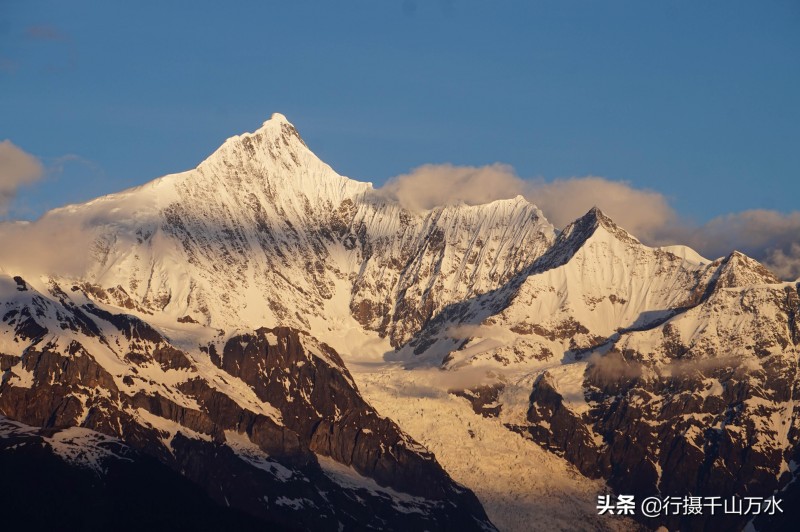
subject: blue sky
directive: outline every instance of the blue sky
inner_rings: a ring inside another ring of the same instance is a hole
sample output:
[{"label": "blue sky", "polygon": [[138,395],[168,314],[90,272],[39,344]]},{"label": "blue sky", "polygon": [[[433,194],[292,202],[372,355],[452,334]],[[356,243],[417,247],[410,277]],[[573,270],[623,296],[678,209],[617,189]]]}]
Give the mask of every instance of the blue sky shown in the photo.
[{"label": "blue sky", "polygon": [[284,113],[297,127],[311,148],[340,173],[378,184],[428,162],[461,165],[510,164],[521,177],[559,178],[594,175],[663,193],[679,214],[701,223],[722,214],[750,209],[796,210],[800,179],[800,5],[795,0],[752,2],[503,2],[474,1],[244,2],[74,2],[4,0],[0,6],[0,136],[41,160],[48,170],[44,179],[21,190],[10,211],[11,217],[32,218],[62,203],[81,201],[195,166],[229,136],[256,128],[275,111]]}]

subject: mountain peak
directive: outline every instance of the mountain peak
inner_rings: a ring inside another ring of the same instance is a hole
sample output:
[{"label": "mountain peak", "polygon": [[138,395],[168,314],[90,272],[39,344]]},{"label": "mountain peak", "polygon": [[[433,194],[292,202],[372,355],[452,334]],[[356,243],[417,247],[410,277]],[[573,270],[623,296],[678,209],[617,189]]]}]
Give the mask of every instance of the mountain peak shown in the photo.
[{"label": "mountain peak", "polygon": [[200,165],[200,168],[212,166],[243,167],[281,165],[287,167],[298,167],[300,159],[309,157],[316,159],[295,128],[282,113],[274,113],[257,130],[230,137]]},{"label": "mountain peak", "polygon": [[262,123],[261,127],[252,132],[247,132],[227,138],[224,142],[212,155],[221,154],[239,150],[244,145],[246,149],[245,155],[251,156],[255,155],[251,147],[256,144],[261,145],[267,140],[269,144],[278,145],[282,144],[284,148],[289,148],[294,140],[298,141],[303,147],[308,148],[294,126],[283,114],[277,112],[272,114],[270,118]]},{"label": "mountain peak", "polygon": [[564,264],[591,239],[595,237],[599,229],[603,228],[601,238],[612,238],[627,244],[637,245],[641,244],[638,240],[618,225],[595,205],[585,214],[565,227],[559,234],[550,250],[541,257],[534,266],[534,270],[546,270]]},{"label": "mountain peak", "polygon": [[588,212],[576,221],[577,222],[596,228],[601,226],[613,231],[617,231],[621,229],[618,225],[597,206],[593,206]]},{"label": "mountain peak", "polygon": [[271,122],[273,121],[281,123],[289,123],[289,122],[285,115],[284,115],[280,113],[276,112],[271,115],[271,116],[269,120],[264,123]]},{"label": "mountain peak", "polygon": [[276,113],[257,130],[228,138],[218,149],[201,163],[196,169],[179,178],[179,193],[184,203],[204,205],[204,209],[214,210],[210,205],[215,205],[218,212],[247,217],[256,215],[263,217],[265,212],[274,211],[275,220],[289,220],[294,228],[306,223],[313,225],[313,215],[320,215],[337,207],[345,199],[353,198],[372,188],[370,184],[355,181],[340,175],[315,155],[303,141],[296,129],[282,114]]},{"label": "mountain peak", "polygon": [[270,119],[264,121],[261,127],[253,133],[246,133],[236,138],[259,136],[266,136],[281,139],[286,145],[289,138],[294,138],[300,142],[303,146],[307,147],[294,126],[283,114],[276,112],[271,115]]},{"label": "mountain peak", "polygon": [[721,261],[721,266],[719,270],[719,279],[717,286],[721,288],[729,288],[740,287],[750,285],[762,285],[777,284],[781,281],[771,272],[756,260],[749,257],[738,250],[735,250]]},{"label": "mountain peak", "polygon": [[634,238],[620,227],[598,207],[594,206],[585,214],[565,227],[561,234],[568,235],[582,235],[588,238],[600,227],[605,228],[608,232],[625,240]]}]

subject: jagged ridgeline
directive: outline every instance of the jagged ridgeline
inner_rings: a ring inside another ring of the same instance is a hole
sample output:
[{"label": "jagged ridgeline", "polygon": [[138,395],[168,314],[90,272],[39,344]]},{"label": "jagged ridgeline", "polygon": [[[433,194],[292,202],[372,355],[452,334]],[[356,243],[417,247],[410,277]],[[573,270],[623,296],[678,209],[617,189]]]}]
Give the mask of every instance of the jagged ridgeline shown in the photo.
[{"label": "jagged ridgeline", "polygon": [[[70,496],[96,499],[99,485],[124,495],[125,486],[140,486],[146,469],[185,499],[214,501],[218,506],[201,505],[206,521],[315,530],[343,528],[489,530],[509,517],[494,502],[495,483],[456,483],[428,449],[433,444],[456,450],[467,432],[436,441],[430,432],[415,436],[374,408],[360,390],[374,366],[406,380],[416,366],[435,367],[449,375],[481,373],[481,386],[461,385],[452,390],[503,433],[541,445],[560,457],[566,483],[572,467],[619,490],[645,494],[769,495],[794,479],[797,445],[798,286],[780,282],[755,261],[737,253],[712,262],[681,246],[650,249],[596,209],[559,232],[523,197],[477,205],[451,204],[420,212],[409,210],[370,185],[343,177],[316,158],[283,115],[275,115],[255,132],[231,138],[195,169],[88,202],[53,210],[23,230],[33,239],[66,233],[80,261],[18,261],[0,265],[0,434],[0,457],[17,465],[3,485],[16,494],[36,491],[31,479],[54,467],[82,487]],[[155,493],[142,499],[175,522]],[[496,475],[539,475],[536,462],[521,470]],[[696,519],[690,522],[664,521],[670,526],[714,526]],[[744,528],[746,519],[731,517],[725,526]],[[116,512],[104,511],[96,519],[113,519]],[[597,521],[592,528],[619,525]]]}]

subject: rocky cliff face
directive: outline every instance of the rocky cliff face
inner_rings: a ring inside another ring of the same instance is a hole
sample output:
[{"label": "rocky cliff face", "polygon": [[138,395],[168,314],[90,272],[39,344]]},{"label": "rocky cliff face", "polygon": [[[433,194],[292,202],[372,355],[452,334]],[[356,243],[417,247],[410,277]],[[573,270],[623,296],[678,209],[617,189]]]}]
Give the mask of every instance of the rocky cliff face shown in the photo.
[{"label": "rocky cliff face", "polygon": [[[337,529],[342,526],[449,528],[492,529],[475,496],[452,481],[429,452],[401,431],[394,422],[378,415],[362,398],[336,351],[305,333],[288,328],[262,329],[221,339],[214,338],[198,349],[184,350],[142,319],[98,307],[78,285],[66,292],[53,282],[44,294],[25,281],[2,277],[3,315],[0,327],[6,369],[0,384],[0,411],[4,416],[33,427],[26,434],[80,435],[67,455],[82,455],[97,472],[102,482],[117,482],[105,474],[105,461],[118,459],[164,464],[162,475],[180,474],[202,488],[208,498],[253,518],[244,522],[274,522],[292,528]],[[106,453],[108,447],[131,450]],[[58,455],[60,440],[51,446]]]},{"label": "rocky cliff face", "polygon": [[[606,477],[618,491],[645,494],[723,496],[768,496],[794,479],[798,442],[796,401],[798,346],[795,324],[798,308],[797,287],[775,283],[744,287],[729,284],[731,269],[753,267],[751,261],[734,254],[717,265],[716,282],[700,304],[655,327],[623,334],[609,346],[606,352],[589,358],[582,375],[583,404],[567,401],[553,376],[545,371],[534,384],[525,429],[539,442],[564,454],[586,474]],[[747,519],[728,516],[729,525],[742,526]],[[688,526],[673,518],[670,526]],[[759,275],[758,269],[739,273]]]}]

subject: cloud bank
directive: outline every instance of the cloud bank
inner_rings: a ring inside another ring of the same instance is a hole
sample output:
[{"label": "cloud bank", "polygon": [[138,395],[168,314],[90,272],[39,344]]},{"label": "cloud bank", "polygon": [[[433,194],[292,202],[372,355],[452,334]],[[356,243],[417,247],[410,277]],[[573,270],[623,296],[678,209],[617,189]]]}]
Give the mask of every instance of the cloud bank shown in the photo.
[{"label": "cloud bank", "polygon": [[8,211],[8,206],[14,198],[19,187],[32,183],[41,178],[44,172],[42,164],[34,157],[16,146],[9,140],[0,141],[0,216],[5,216]]},{"label": "cloud bank", "polygon": [[496,164],[480,167],[429,164],[418,167],[411,172],[392,178],[379,190],[380,194],[396,200],[405,208],[415,211],[432,209],[437,206],[461,202],[471,205],[475,205],[512,197],[523,193],[525,189],[525,182],[516,176],[511,166]]},{"label": "cloud bank", "polygon": [[800,279],[800,210],[786,214],[767,210],[751,210],[719,216],[702,225],[697,225],[681,218],[664,195],[656,191],[637,188],[627,182],[592,176],[561,179],[550,181],[521,179],[509,165],[496,164],[480,167],[428,164],[393,178],[378,190],[379,194],[396,200],[407,209],[418,211],[428,210],[437,206],[461,202],[472,205],[523,195],[542,210],[547,219],[560,229],[596,205],[617,223],[645,243],[653,246],[681,244],[690,246],[706,257],[713,259],[739,250],[762,262],[784,280]]},{"label": "cloud bank", "polygon": [[69,276],[78,275],[85,271],[90,263],[90,252],[91,235],[79,224],[66,224],[61,220],[40,219],[36,222],[0,222],[0,271],[10,275],[36,276],[56,274]]},{"label": "cloud bank", "polygon": [[639,238],[651,242],[661,241],[665,227],[676,225],[678,217],[663,195],[657,192],[635,188],[626,182],[590,176],[591,177],[561,179],[550,182],[538,181],[531,182],[525,197],[540,208],[551,223],[557,227],[562,228],[597,205],[602,210],[618,224]]}]

